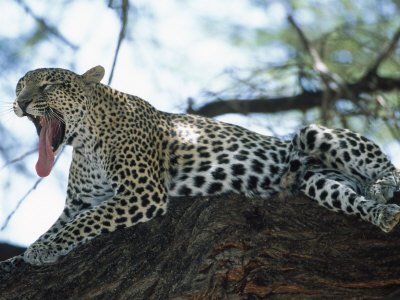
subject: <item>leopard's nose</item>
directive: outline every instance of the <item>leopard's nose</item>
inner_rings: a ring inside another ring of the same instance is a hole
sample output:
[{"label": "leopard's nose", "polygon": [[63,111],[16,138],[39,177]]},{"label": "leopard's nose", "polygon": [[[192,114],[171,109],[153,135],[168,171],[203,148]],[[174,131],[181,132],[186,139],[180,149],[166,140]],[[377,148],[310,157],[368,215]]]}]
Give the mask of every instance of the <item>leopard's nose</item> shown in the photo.
[{"label": "leopard's nose", "polygon": [[28,106],[32,101],[32,99],[27,99],[21,98],[23,99],[17,99],[17,103],[20,108],[23,112],[24,113],[26,113],[26,110]]}]

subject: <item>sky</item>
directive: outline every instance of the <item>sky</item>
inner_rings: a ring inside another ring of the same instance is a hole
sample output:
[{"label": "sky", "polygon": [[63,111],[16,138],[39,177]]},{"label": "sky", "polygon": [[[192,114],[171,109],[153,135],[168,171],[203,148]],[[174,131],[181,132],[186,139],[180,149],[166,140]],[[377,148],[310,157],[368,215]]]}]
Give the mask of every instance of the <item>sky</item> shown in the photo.
[{"label": "sky", "polygon": [[[233,20],[237,23],[256,28],[268,28],[272,31],[284,22],[286,15],[284,7],[277,0],[265,11],[256,8],[241,0],[193,0],[189,1],[169,0],[137,0],[136,4],[143,8],[137,14],[150,14],[155,18],[137,16],[137,20],[133,20],[127,39],[122,45],[118,58],[111,86],[121,91],[136,95],[147,100],[158,109],[171,112],[185,112],[188,97],[201,97],[203,90],[219,90],[225,86],[227,78],[222,74],[230,68],[250,67],[260,61],[278,61],[285,58],[285,53],[281,48],[269,49],[267,56],[265,49],[251,51],[234,47],[214,31],[206,28],[219,20],[219,24]],[[33,124],[25,118],[19,119],[10,110],[14,96],[13,91],[18,80],[27,71],[41,67],[63,67],[82,73],[97,65],[103,65],[107,71],[102,82],[107,84],[120,28],[120,20],[115,12],[106,7],[106,1],[91,1],[87,0],[73,1],[61,10],[49,6],[48,1],[28,0],[27,3],[37,16],[48,15],[49,22],[56,25],[60,32],[72,43],[79,46],[78,51],[59,46],[61,42],[54,38],[40,44],[29,63],[27,69],[20,72],[9,72],[10,83],[9,88],[0,89],[0,99],[7,99],[8,113],[1,115],[5,124],[24,145],[14,153],[16,158],[37,146],[38,138]],[[71,147],[65,147],[63,153],[53,170],[22,203],[4,230],[0,232],[0,240],[25,246],[33,242],[52,225],[63,209],[66,194],[67,176],[72,151]],[[6,163],[0,159],[0,182],[10,185],[7,190],[0,189],[0,227],[19,201],[38,180],[37,175],[27,176],[19,173],[13,168],[1,168]],[[14,1],[0,1],[0,36],[12,38],[31,29],[35,21]],[[276,125],[277,119],[259,116],[223,115],[217,119],[243,126],[263,134],[270,135],[269,127]],[[38,153],[34,153],[23,160],[33,175]],[[296,121],[286,120],[285,128],[278,129],[273,134],[288,135],[288,129],[297,127]],[[400,159],[394,155],[400,148],[396,143],[385,148],[396,159],[395,164],[400,166]],[[302,11],[296,16],[299,23],[306,22],[313,17]]]}]

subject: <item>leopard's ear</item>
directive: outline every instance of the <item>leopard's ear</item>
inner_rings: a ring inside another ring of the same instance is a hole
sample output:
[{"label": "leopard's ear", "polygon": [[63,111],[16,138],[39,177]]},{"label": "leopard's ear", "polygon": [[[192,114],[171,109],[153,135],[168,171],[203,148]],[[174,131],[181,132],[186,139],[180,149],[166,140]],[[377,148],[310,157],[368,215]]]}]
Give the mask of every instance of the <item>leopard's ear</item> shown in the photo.
[{"label": "leopard's ear", "polygon": [[105,71],[103,67],[99,65],[99,66],[94,67],[87,71],[82,75],[83,79],[87,84],[94,83],[99,83],[102,79],[104,75]]}]

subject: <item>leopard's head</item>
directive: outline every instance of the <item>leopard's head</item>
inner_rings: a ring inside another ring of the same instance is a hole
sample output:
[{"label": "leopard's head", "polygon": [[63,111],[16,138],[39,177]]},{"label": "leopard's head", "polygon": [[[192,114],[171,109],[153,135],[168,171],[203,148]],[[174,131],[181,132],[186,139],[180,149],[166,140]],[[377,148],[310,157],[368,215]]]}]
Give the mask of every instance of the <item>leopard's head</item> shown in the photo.
[{"label": "leopard's head", "polygon": [[90,108],[90,104],[88,94],[93,84],[99,83],[104,75],[104,67],[98,66],[91,69],[82,75],[79,75],[67,70],[55,68],[41,69],[34,70],[29,72],[23,77],[19,81],[16,88],[16,98],[14,102],[14,112],[20,117],[26,116],[35,124],[39,138],[39,158],[36,166],[36,170],[39,176],[44,177],[50,173],[54,160],[54,156],[60,151],[61,147],[76,131],[79,123],[85,116]]}]

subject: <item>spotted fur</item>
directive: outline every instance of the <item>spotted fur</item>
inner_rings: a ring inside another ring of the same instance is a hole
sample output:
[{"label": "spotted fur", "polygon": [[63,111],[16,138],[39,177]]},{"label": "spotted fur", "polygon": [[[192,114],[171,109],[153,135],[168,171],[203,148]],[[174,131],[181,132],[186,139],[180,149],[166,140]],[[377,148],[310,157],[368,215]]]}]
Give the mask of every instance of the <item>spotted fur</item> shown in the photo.
[{"label": "spotted fur", "polygon": [[40,69],[29,72],[18,82],[14,111],[19,116],[29,116],[37,126],[37,117],[56,117],[62,120],[64,133],[62,141],[56,146],[55,153],[65,144],[73,146],[73,159],[70,168],[66,203],[63,213],[52,227],[27,249],[22,258],[35,266],[53,262],[79,245],[103,233],[134,225],[167,213],[168,196],[205,196],[232,192],[250,196],[255,195],[266,198],[281,192],[301,192],[328,209],[356,215],[388,232],[396,225],[400,217],[400,206],[385,203],[400,185],[399,172],[376,145],[361,135],[344,129],[330,129],[317,125],[310,125],[299,131],[292,140],[287,141],[261,135],[237,126],[194,115],[172,114],[161,112],[140,98],[120,92],[100,83],[105,70],[98,66],[81,75],[62,69]]}]

